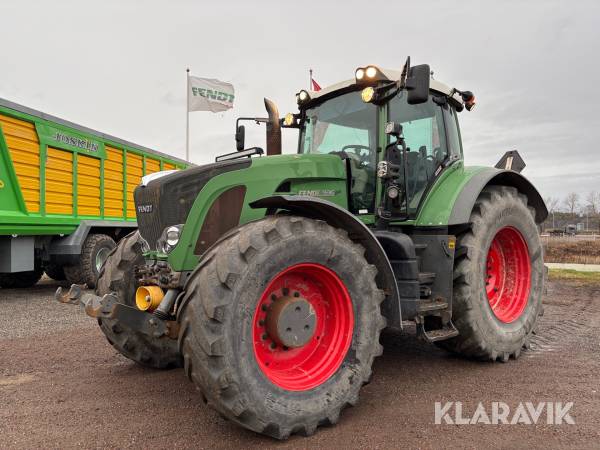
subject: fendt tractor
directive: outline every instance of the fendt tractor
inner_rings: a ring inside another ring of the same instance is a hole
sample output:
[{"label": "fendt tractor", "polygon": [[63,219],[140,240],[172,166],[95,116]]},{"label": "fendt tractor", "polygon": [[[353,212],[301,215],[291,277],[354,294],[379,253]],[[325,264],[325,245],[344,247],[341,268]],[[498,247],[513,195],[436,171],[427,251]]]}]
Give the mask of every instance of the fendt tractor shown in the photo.
[{"label": "fendt tractor", "polygon": [[[526,348],[542,308],[541,300],[545,274],[537,225],[547,217],[546,207],[535,187],[518,172],[525,166],[517,151],[507,152],[495,168],[464,166],[457,112],[474,107],[474,94],[447,86],[432,78],[428,64],[411,67],[408,59],[401,72],[370,66],[357,68],[354,78],[316,92],[303,90],[296,95],[299,111],[280,119],[275,103],[264,99],[268,117],[251,119],[266,124],[266,156],[261,148],[244,148],[244,125],[236,125],[237,152],[218,157],[216,162],[169,174],[157,173],[144,178],[134,193],[139,230],[122,240],[101,269],[96,292],[80,297],[88,314],[96,318],[110,343],[122,354],[142,365],[158,368],[182,366],[209,405],[235,424],[283,440],[293,433],[311,435],[319,425],[336,423],[344,406],[356,404],[361,386],[370,380],[374,358],[381,355],[380,333],[384,328],[401,329],[405,321],[415,322],[418,336],[440,347],[472,359],[508,362]],[[297,154],[281,154],[281,128],[299,129]],[[77,300],[80,293],[70,292],[58,298]]]}]

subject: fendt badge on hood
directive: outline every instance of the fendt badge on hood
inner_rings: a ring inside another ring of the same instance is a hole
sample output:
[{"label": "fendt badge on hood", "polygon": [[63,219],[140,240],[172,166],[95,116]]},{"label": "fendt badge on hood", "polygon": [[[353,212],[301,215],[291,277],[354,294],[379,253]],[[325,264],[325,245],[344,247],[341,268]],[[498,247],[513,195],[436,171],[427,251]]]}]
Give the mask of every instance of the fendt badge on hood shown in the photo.
[{"label": "fendt badge on hood", "polygon": [[153,209],[153,205],[151,204],[147,204],[149,205],[138,205],[137,208],[137,212],[140,213],[151,213]]}]

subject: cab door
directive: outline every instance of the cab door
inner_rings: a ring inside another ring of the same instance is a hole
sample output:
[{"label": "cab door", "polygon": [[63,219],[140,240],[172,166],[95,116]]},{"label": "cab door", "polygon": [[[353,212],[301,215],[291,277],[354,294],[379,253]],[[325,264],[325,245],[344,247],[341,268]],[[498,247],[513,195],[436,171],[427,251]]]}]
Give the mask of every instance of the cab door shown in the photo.
[{"label": "cab door", "polygon": [[[402,133],[406,146],[406,153],[396,152],[395,163],[400,165],[400,183],[403,188],[401,203],[396,211],[400,211],[400,219],[404,220],[414,218],[425,195],[431,185],[449,159],[451,155],[446,136],[445,111],[449,106],[444,102],[440,105],[434,101],[434,97],[430,96],[428,102],[420,105],[408,105],[405,90],[388,102],[388,120],[402,125]],[[390,137],[388,143],[396,142],[396,137]]]}]

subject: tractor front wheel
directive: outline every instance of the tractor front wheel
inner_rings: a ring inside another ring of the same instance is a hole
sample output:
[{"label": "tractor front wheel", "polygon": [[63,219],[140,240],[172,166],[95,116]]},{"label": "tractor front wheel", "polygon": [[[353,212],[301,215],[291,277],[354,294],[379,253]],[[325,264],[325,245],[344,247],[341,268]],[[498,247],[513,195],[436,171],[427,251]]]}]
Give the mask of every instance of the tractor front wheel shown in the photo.
[{"label": "tractor front wheel", "polygon": [[[181,358],[177,348],[177,342],[169,337],[153,338],[141,333],[130,329],[115,319],[98,319],[100,327],[110,344],[123,355],[139,364],[149,367],[160,369],[172,368],[181,366]],[[130,306],[135,307],[135,295],[138,284],[134,275],[134,267],[145,263],[141,248],[140,232],[136,231],[120,240],[118,246],[111,251],[101,269],[97,284],[96,294],[100,296],[111,293],[115,293],[119,302]]]},{"label": "tractor front wheel", "polygon": [[349,239],[346,233],[323,222],[295,216],[274,216],[244,225],[229,235],[203,258],[206,262],[197,269],[190,281],[178,315],[181,325],[179,341],[187,375],[200,389],[208,403],[224,416],[248,429],[285,440],[291,433],[312,434],[318,425],[337,422],[341,409],[357,402],[359,389],[370,378],[373,359],[382,353],[379,336],[385,322],[380,312],[380,304],[384,296],[375,283],[376,269],[365,260],[363,248]]},{"label": "tractor front wheel", "polygon": [[542,309],[542,298],[544,277],[543,252],[534,218],[536,212],[528,205],[527,197],[519,193],[515,188],[503,186],[489,186],[484,189],[477,200],[470,218],[471,228],[457,237],[454,272],[453,321],[460,334],[456,337],[439,343],[442,347],[465,356],[479,359],[506,362],[510,357],[517,358],[526,346]]}]

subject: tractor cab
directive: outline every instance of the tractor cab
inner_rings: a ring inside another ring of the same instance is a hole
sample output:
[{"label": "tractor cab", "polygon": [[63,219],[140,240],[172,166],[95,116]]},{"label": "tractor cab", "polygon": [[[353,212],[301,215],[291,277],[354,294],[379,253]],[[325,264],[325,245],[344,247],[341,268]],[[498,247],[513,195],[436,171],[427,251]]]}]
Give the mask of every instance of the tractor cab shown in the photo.
[{"label": "tractor cab", "polygon": [[355,214],[376,214],[385,219],[409,219],[414,218],[426,193],[445,168],[463,158],[457,115],[467,104],[469,111],[475,103],[471,92],[463,93],[432,79],[427,65],[410,68],[408,60],[403,72],[382,69],[372,66],[357,69],[355,79],[339,83],[319,91],[300,91],[297,95],[300,114],[286,116],[282,125],[300,128],[298,154],[336,154],[345,161],[348,174],[349,210]]}]

